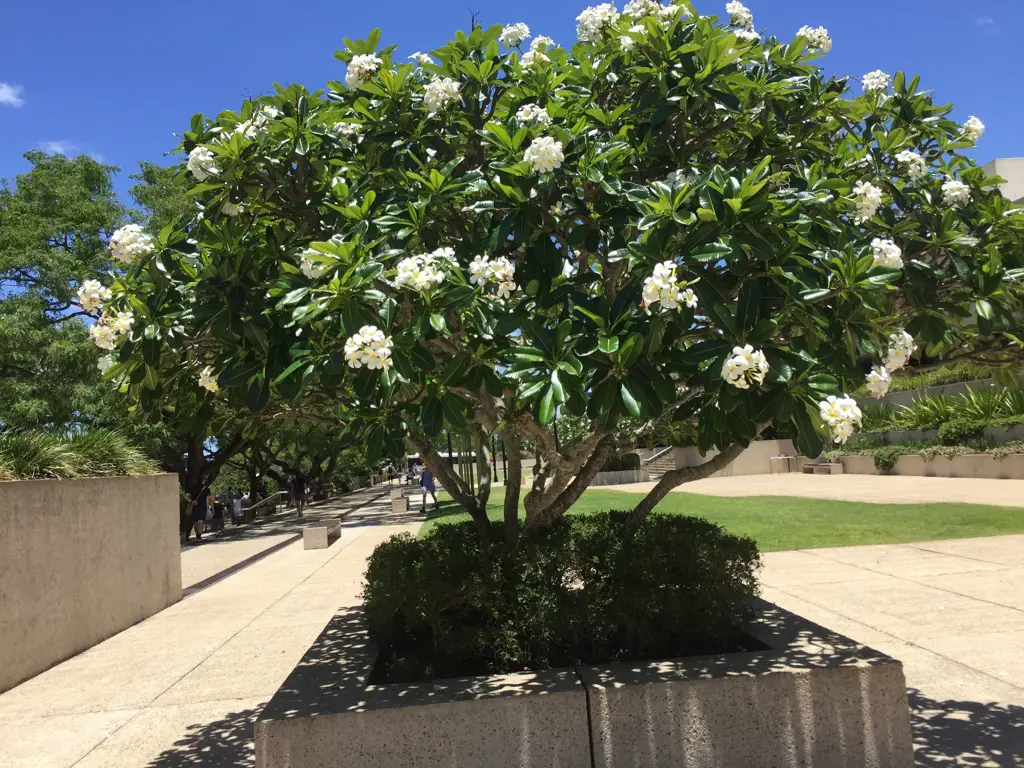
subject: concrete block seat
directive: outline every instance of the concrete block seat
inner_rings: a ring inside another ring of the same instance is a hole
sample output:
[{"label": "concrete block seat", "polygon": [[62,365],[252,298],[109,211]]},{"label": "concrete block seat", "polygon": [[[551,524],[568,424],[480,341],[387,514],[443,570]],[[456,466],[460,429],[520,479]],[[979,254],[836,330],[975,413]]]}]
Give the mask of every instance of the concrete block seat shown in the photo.
[{"label": "concrete block seat", "polygon": [[262,712],[255,726],[256,764],[262,768],[436,768],[488,768],[513,765],[522,768],[798,768],[913,768],[913,758],[908,699],[901,663],[758,599],[750,633],[766,650],[710,656],[404,684],[367,684],[378,652],[368,643],[359,607],[339,611]]},{"label": "concrete block seat", "polygon": [[305,550],[316,549],[326,549],[341,536],[341,518],[331,519],[331,520],[316,522],[303,529],[303,544]]}]

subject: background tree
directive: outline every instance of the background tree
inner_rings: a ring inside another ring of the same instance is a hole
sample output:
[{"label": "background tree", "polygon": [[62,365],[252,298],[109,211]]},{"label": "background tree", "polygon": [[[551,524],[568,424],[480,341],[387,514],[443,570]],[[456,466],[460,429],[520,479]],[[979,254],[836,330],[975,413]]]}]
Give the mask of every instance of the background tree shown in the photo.
[{"label": "background tree", "polygon": [[[335,55],[348,65],[344,83],[329,82],[326,94],[293,86],[210,120],[196,114],[182,144],[200,210],[165,229],[116,285],[108,313],[132,306],[138,315],[110,372],[146,410],[200,381],[223,407],[263,420],[305,418],[328,423],[362,420],[369,455],[398,452],[405,436],[486,534],[490,481],[489,438],[500,431],[511,462],[504,511],[508,538],[518,535],[519,446],[528,439],[539,457],[524,503],[527,530],[546,530],[578,499],[616,444],[615,431],[627,417],[638,420],[640,436],[661,419],[695,424],[698,447],[720,452],[703,466],[668,472],[633,513],[634,530],[668,489],[723,468],[767,427],[787,429],[807,456],[846,439],[861,421],[858,407],[842,394],[867,381],[877,392],[917,350],[997,361],[1019,357],[1023,219],[959,150],[974,144],[985,128],[974,118],[962,127],[904,74],[869,73],[860,82],[826,77],[814,62],[832,46],[826,30],[806,28],[790,42],[757,34],[749,10],[730,3],[730,19],[698,16],[692,4],[633,0],[621,15],[608,4],[583,11],[571,51],[543,37],[525,51],[521,26],[477,28],[411,64],[393,61],[376,32]],[[476,490],[448,470],[430,442],[446,426],[474,434],[480,483]],[[557,445],[550,427],[558,411],[588,420],[580,439]]]}]

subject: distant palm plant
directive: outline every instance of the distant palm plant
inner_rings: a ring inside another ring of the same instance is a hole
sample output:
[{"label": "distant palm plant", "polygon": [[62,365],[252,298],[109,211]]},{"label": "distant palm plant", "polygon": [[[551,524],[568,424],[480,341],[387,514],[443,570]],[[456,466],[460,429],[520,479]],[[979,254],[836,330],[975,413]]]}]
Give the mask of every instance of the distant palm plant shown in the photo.
[{"label": "distant palm plant", "polygon": [[897,428],[895,417],[895,412],[883,403],[873,403],[865,405],[862,409],[863,419],[863,431],[868,432],[883,432],[892,430]]},{"label": "distant palm plant", "polygon": [[135,475],[152,474],[159,471],[155,464],[138,448],[133,445],[121,434],[103,429],[97,429],[71,434],[62,434],[38,431],[14,431],[0,432],[0,479],[20,479],[71,478],[85,476]]},{"label": "distant palm plant", "polygon": [[1007,389],[1002,393],[999,415],[1005,417],[1024,416],[1024,389]]},{"label": "distant palm plant", "polygon": [[991,420],[1003,415],[1004,402],[1003,393],[989,390],[969,390],[960,399],[960,417],[972,420]]},{"label": "distant palm plant", "polygon": [[909,405],[901,407],[895,414],[895,421],[898,426],[905,429],[931,429],[938,428],[941,424],[956,418],[960,413],[959,398],[955,398],[944,395],[917,398]]}]

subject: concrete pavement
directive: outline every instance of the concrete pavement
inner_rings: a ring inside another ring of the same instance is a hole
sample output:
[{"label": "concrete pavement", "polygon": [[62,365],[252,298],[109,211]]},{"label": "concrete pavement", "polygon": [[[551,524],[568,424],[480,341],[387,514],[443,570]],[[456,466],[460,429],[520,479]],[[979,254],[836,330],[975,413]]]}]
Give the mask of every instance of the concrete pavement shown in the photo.
[{"label": "concrete pavement", "polygon": [[1024,766],[1024,534],[989,538],[767,553],[762,576],[764,598],[804,617],[897,658],[904,663],[914,720],[917,765],[922,766]]},{"label": "concrete pavement", "polygon": [[[341,539],[327,549],[304,551],[300,539],[171,607],[0,696],[0,767],[16,768],[222,766],[253,766],[252,721],[339,607],[357,602],[367,557],[379,542],[400,531],[416,532],[423,519],[418,514],[392,516],[389,495],[377,487],[311,510],[308,518],[334,516],[348,508],[357,507],[344,519]],[[184,554],[193,583],[252,553],[253,544],[241,541],[204,544]]]},{"label": "concrete pavement", "polygon": [[[777,475],[757,475],[721,478],[709,478],[684,484],[672,490],[678,492],[729,497],[764,496],[789,496],[875,503],[904,504],[935,502],[952,502],[1024,507],[1024,480],[995,480],[987,479],[896,476],[842,475],[821,476],[788,473]],[[654,487],[655,482],[602,487],[598,490],[611,490],[635,493],[647,493]]]}]

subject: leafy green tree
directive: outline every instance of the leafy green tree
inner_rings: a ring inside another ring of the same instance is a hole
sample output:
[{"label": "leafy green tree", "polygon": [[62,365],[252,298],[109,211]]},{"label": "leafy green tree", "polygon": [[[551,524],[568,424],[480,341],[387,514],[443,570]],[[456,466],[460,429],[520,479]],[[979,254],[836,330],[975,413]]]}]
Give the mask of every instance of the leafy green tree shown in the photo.
[{"label": "leafy green tree", "polygon": [[[149,410],[199,381],[222,407],[263,420],[298,417],[362,425],[369,455],[398,451],[407,437],[484,532],[490,482],[489,437],[500,431],[511,465],[505,505],[506,535],[517,536],[520,444],[528,439],[539,455],[532,484],[524,498],[527,530],[545,530],[576,501],[615,446],[622,420],[695,422],[698,447],[720,452],[702,467],[669,472],[633,512],[634,527],[673,486],[720,470],[766,427],[787,429],[807,456],[849,435],[862,418],[854,400],[841,396],[866,380],[877,391],[917,350],[1000,360],[1021,355],[1023,219],[961,151],[981,136],[980,121],[958,126],[915,78],[874,72],[858,82],[825,76],[815,62],[832,44],[824,30],[805,30],[791,41],[759,36],[745,8],[726,19],[698,15],[692,4],[633,0],[622,15],[607,5],[584,10],[572,48],[544,40],[528,51],[501,26],[464,33],[414,64],[395,61],[377,31],[335,55],[348,66],[344,80],[315,93],[294,85],[211,119],[196,114],[181,146],[200,209],[164,231],[115,285],[110,313],[130,306],[137,316],[108,375],[126,380],[129,396]],[[447,426],[476,435],[479,487],[474,489],[446,468],[430,441]],[[550,427],[558,413],[587,418],[585,435],[557,446]]]},{"label": "leafy green tree", "polygon": [[151,231],[158,232],[166,225],[184,216],[193,214],[195,209],[195,200],[188,192],[195,185],[191,177],[186,175],[179,166],[164,167],[148,162],[139,162],[139,172],[129,177],[137,183],[131,187],[131,195],[147,214],[147,226]]}]

